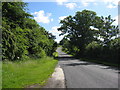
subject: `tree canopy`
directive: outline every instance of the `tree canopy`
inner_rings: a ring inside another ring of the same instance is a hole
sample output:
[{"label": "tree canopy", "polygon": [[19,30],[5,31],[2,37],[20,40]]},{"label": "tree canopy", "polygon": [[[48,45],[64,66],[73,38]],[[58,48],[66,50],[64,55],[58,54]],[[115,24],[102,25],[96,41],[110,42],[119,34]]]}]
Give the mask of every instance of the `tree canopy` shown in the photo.
[{"label": "tree canopy", "polygon": [[[59,35],[65,35],[63,39],[60,42],[61,45],[63,45],[63,49],[70,53],[72,53],[74,55],[84,57],[100,58],[104,58],[106,57],[107,59],[115,57],[115,56],[111,55],[112,49],[114,48],[110,49],[111,45],[114,41],[115,40],[116,42],[116,39],[119,40],[119,37],[117,37],[119,32],[118,26],[113,25],[114,19],[112,19],[110,15],[107,17],[100,16],[102,17],[97,16],[96,12],[88,10],[82,10],[84,11],[79,12],[81,11],[76,12],[75,16],[72,16],[70,15],[63,20],[60,21],[61,27],[57,30],[63,32]],[[115,50],[117,51],[120,49],[118,48]],[[116,52],[115,52],[116,54],[118,53]]]},{"label": "tree canopy", "polygon": [[27,7],[26,9],[27,3],[21,2],[3,2],[2,5],[2,46],[3,60],[7,59],[10,60],[15,60],[29,57],[40,58],[45,56],[48,55],[50,56],[55,51],[56,45],[55,47],[56,42],[54,41],[55,37],[38,24],[37,23],[34,19],[31,18],[34,17],[27,12],[26,13]]}]

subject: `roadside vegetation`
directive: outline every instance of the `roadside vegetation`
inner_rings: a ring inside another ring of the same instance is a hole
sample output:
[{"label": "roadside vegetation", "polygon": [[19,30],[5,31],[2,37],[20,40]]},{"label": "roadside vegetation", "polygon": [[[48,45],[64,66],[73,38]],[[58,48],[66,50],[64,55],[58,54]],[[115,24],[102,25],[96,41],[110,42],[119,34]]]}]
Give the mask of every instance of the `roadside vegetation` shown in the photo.
[{"label": "roadside vegetation", "polygon": [[55,58],[58,57],[58,52],[54,52],[53,55]]},{"label": "roadside vegetation", "polygon": [[33,60],[35,59],[32,59],[20,61],[10,62],[12,61],[3,62],[3,72],[2,70],[3,74],[2,72],[3,77],[2,77],[3,79],[2,88],[25,88],[30,86],[31,85],[39,84],[41,88],[44,84],[45,84],[47,80],[51,75],[54,71],[54,69],[57,63],[57,60],[53,60],[55,59],[48,57],[44,57],[46,58],[37,59]]},{"label": "roadside vegetation", "polygon": [[114,64],[118,64],[118,60],[120,48],[120,43],[119,30],[117,25],[113,25],[114,19],[112,19],[110,15],[108,17],[98,16],[97,16],[96,12],[88,10],[82,10],[84,11],[79,12],[81,11],[76,12],[75,16],[71,16],[71,15],[67,17],[63,20],[60,21],[61,25],[61,27],[57,29],[62,32],[60,35],[65,35],[63,39],[61,40],[59,44],[62,45],[64,51],[78,58],[86,58],[90,60],[94,60],[97,62],[102,62]]},{"label": "roadside vegetation", "polygon": [[21,2],[2,2],[2,84],[2,88],[21,88],[34,84],[38,84],[43,85],[45,82],[50,76],[54,70],[55,67],[57,63],[57,60],[49,57],[55,57],[57,56],[57,52],[56,54],[55,51],[57,47],[57,42],[55,42],[55,36],[54,36],[46,30],[45,29],[45,28],[41,26],[34,20],[32,15],[27,12],[28,11],[27,7],[27,3]]},{"label": "roadside vegetation", "polygon": [[41,58],[47,56],[52,56],[53,52],[55,52],[57,45],[58,44],[54,41],[55,37],[52,34],[45,30],[45,28],[40,26],[33,18],[33,16],[29,14],[26,10],[27,3],[21,2],[3,2],[2,5],[2,51],[3,55],[2,60],[10,60],[12,61],[19,60],[31,57],[37,58]]},{"label": "roadside vegetation", "polygon": [[[44,85],[46,81],[50,76],[54,70],[55,67],[58,61],[51,57],[57,57],[59,53],[55,52],[55,51],[57,47],[57,42],[55,42],[55,36],[48,32],[45,28],[41,26],[34,20],[32,15],[28,13],[27,7],[27,3],[21,2],[2,2],[2,87],[5,88],[22,88],[26,87],[30,85],[37,84]],[[119,32],[118,26],[116,26],[112,24],[115,20],[111,19],[111,16],[105,17],[101,16],[101,17],[97,16],[96,12],[87,10],[82,10],[84,11],[79,12],[81,11],[76,12],[75,16],[71,16],[71,15],[67,17],[63,20],[61,20],[61,27],[57,29],[62,32],[61,35],[65,35],[63,39],[61,40],[60,44],[63,48],[63,50],[70,54],[79,58],[86,58],[98,60],[103,60],[103,62],[115,63],[116,65],[118,62],[118,54],[120,50],[120,39],[118,34]]]}]

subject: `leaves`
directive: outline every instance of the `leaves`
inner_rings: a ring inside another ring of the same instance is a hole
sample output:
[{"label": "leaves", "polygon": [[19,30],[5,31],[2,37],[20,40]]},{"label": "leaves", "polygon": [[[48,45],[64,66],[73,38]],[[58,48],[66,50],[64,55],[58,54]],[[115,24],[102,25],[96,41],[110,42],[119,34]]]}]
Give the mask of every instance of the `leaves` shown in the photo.
[{"label": "leaves", "polygon": [[97,58],[99,59],[108,60],[109,62],[113,62],[116,63],[118,59],[119,46],[119,39],[118,35],[119,31],[118,26],[113,25],[114,19],[112,19],[110,15],[107,17],[102,17],[104,16],[99,17],[94,11],[84,10],[83,11],[79,12],[81,11],[75,12],[77,13],[73,16],[69,16],[64,19],[65,20],[60,21],[61,25],[61,26],[58,30],[62,32],[60,35],[67,35],[60,41],[60,45],[62,45],[64,51],[65,50],[67,52],[79,57]]},{"label": "leaves", "polygon": [[43,57],[47,55],[52,55],[52,54],[55,50],[56,46],[53,45],[55,45],[54,36],[48,33],[44,28],[37,24],[37,22],[33,19],[30,18],[33,16],[28,13],[25,12],[26,8],[25,8],[27,4],[23,2],[3,2],[2,5],[3,16],[2,21],[2,37],[3,35],[2,42],[3,60],[6,59],[10,60],[14,60],[21,59],[25,57],[32,57],[39,58]]},{"label": "leaves", "polygon": [[65,18],[65,19],[60,22],[62,24],[60,28],[57,30],[64,32],[61,34],[67,34],[67,36],[70,40],[70,42],[71,42],[73,46],[75,46],[82,51],[84,51],[84,47],[89,43],[92,41],[93,37],[93,31],[91,31],[90,26],[93,26],[94,24],[95,19],[96,15],[96,13],[92,11],[86,10],[81,11],[83,12],[76,12],[75,16],[71,17],[73,16],[69,16]]}]

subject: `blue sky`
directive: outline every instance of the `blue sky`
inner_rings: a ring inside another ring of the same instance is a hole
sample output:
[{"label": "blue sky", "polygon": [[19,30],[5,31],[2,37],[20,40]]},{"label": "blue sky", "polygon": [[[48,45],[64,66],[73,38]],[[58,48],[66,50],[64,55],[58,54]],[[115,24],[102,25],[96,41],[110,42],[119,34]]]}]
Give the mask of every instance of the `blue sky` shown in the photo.
[{"label": "blue sky", "polygon": [[76,15],[74,14],[78,11],[81,11],[85,9],[94,11],[96,12],[98,16],[106,16],[111,15],[112,17],[113,18],[117,20],[114,24],[119,24],[117,23],[118,21],[118,1],[120,0],[100,0],[102,1],[94,0],[74,0],[74,2],[70,1],[72,0],[67,1],[69,0],[57,0],[49,2],[48,0],[45,2],[41,2],[41,0],[34,2],[36,1],[29,2],[29,0],[25,1],[28,3],[28,7],[27,8],[29,9],[28,12],[33,15],[35,20],[37,21],[39,25],[43,26],[45,29],[51,33],[56,36],[56,41],[59,42],[63,37],[64,36],[60,36],[58,35],[62,32],[56,30],[58,29],[56,28],[60,27],[60,23],[59,25],[60,20],[66,17],[67,16],[72,15]]}]

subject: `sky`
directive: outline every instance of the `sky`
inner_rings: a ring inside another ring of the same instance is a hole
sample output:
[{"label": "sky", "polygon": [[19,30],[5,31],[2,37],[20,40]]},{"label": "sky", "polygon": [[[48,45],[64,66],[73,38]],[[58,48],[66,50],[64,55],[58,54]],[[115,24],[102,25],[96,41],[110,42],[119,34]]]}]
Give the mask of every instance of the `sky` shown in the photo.
[{"label": "sky", "polygon": [[111,15],[112,18],[117,20],[114,23],[114,25],[118,25],[118,1],[120,0],[99,0],[101,1],[97,0],[74,0],[74,3],[73,0],[35,0],[29,1],[31,0],[26,0],[24,1],[28,3],[28,5],[27,9],[28,8],[27,12],[28,12],[34,16],[34,18],[40,26],[44,27],[45,29],[51,33],[56,36],[56,40],[55,41],[59,42],[63,37],[64,36],[59,36],[59,35],[61,32],[56,29],[60,27],[60,20],[61,20],[70,15],[74,16],[77,11],[81,11],[85,9],[87,10],[91,10],[96,12],[98,16],[102,16],[107,17],[105,16]]}]

